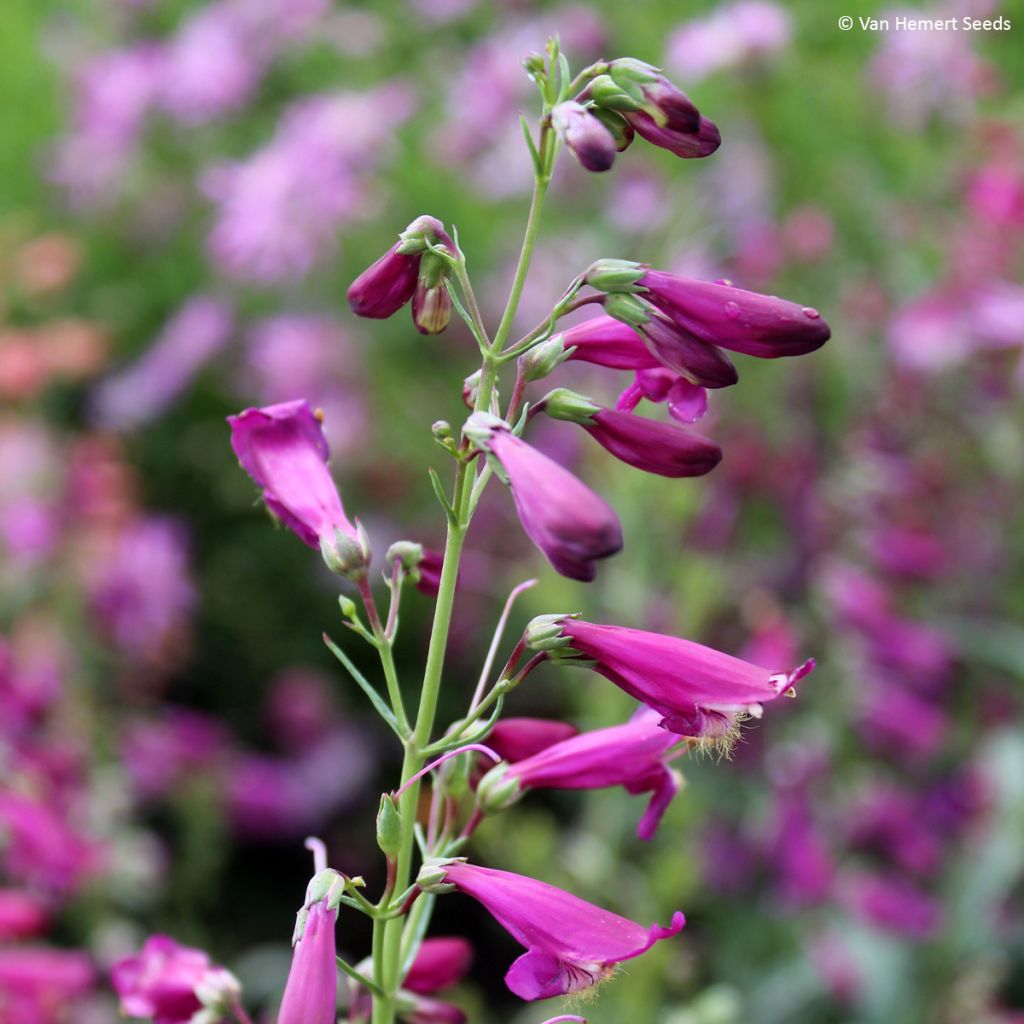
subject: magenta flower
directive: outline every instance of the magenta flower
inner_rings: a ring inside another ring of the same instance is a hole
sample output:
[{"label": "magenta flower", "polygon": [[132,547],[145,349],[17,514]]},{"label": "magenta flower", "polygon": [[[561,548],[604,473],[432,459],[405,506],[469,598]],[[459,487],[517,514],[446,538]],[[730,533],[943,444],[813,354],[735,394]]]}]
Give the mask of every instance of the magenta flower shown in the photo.
[{"label": "magenta flower", "polygon": [[661,367],[636,371],[633,382],[620,394],[615,406],[617,411],[632,412],[643,399],[656,403],[665,403],[672,418],[681,423],[688,424],[698,421],[706,414],[708,406],[707,394],[704,388],[694,384],[667,368]]},{"label": "magenta flower", "polygon": [[609,129],[580,103],[573,101],[567,101],[557,105],[551,113],[552,127],[583,168],[593,172],[604,172],[612,167],[617,151],[616,141]]},{"label": "magenta flower", "polygon": [[81,952],[34,946],[0,947],[0,1019],[5,1024],[58,1024],[73,1019],[73,1006],[94,988],[96,972],[88,956]]},{"label": "magenta flower", "polygon": [[595,576],[595,561],[619,552],[623,543],[621,526],[613,509],[568,471],[512,434],[507,424],[485,413],[474,413],[467,423],[466,434],[501,464],[510,484],[520,520],[527,535],[541,550],[559,573],[573,579],[590,582]]},{"label": "magenta flower", "polygon": [[743,290],[729,284],[707,282],[684,278],[656,270],[648,270],[639,280],[639,285],[647,289],[644,296],[692,336],[703,342],[762,358],[802,355],[820,348],[830,337],[830,327],[815,309],[777,298]]},{"label": "magenta flower", "polygon": [[473,960],[473,947],[466,939],[454,936],[428,938],[422,943],[414,961],[403,983],[403,988],[416,993],[431,994],[456,984],[469,970]]},{"label": "magenta flower", "polygon": [[618,459],[643,471],[672,478],[691,477],[707,474],[721,461],[722,453],[718,445],[694,431],[682,426],[643,418],[626,413],[600,408],[592,417],[592,424],[583,424],[589,434]]},{"label": "magenta flower", "polygon": [[881,930],[913,940],[922,941],[933,938],[943,925],[943,911],[939,901],[910,882],[894,874],[861,874],[848,879],[844,899],[859,917]]},{"label": "magenta flower", "polygon": [[487,736],[486,744],[505,761],[512,763],[526,759],[553,745],[577,735],[579,731],[572,724],[554,720],[512,717],[499,719]]},{"label": "magenta flower", "polygon": [[706,117],[701,116],[697,127],[690,131],[681,131],[661,126],[645,112],[637,111],[622,114],[638,135],[657,147],[668,150],[678,157],[686,159],[703,158],[713,154],[721,144],[721,135],[716,125]]},{"label": "magenta flower", "polygon": [[205,952],[182,946],[166,935],[154,935],[147,939],[140,952],[115,963],[111,971],[112,985],[120,997],[122,1013],[128,1016],[153,1019],[154,1024],[186,1024],[203,1005],[196,991],[216,969]]},{"label": "magenta flower", "polygon": [[571,618],[560,619],[562,637],[568,638],[572,649],[594,663],[593,669],[663,716],[661,727],[681,735],[713,739],[730,735],[740,715],[761,716],[762,704],[792,690],[796,683],[814,669],[813,659],[790,671],[770,671],[685,639],[618,626],[595,624]]},{"label": "magenta flower", "polygon": [[263,490],[263,497],[269,511],[311,547],[323,548],[346,542],[358,543],[358,533],[346,516],[338,492],[327,467],[328,449],[321,425],[305,401],[301,400],[261,408],[251,408],[230,418],[232,447],[242,466]]},{"label": "magenta flower", "polygon": [[[417,289],[424,253],[428,252],[425,242],[448,248],[453,254],[457,248],[440,221],[430,215],[423,215],[412,222],[401,234],[398,241],[379,259],[356,278],[349,288],[347,295],[351,309],[357,316],[374,319],[387,319],[413,299]],[[424,295],[420,300],[420,314],[423,314]],[[413,315],[419,328],[418,318]]]},{"label": "magenta flower", "polygon": [[660,728],[655,715],[645,710],[625,724],[587,732],[557,743],[517,763],[497,766],[481,782],[479,792],[484,795],[492,787],[502,787],[513,779],[519,784],[515,796],[526,790],[544,788],[579,790],[597,789],[622,785],[632,794],[651,792],[650,801],[636,832],[641,839],[651,839],[663,815],[679,788],[679,778],[667,765],[670,749],[679,743],[679,737]]},{"label": "magenta flower", "polygon": [[304,926],[294,947],[293,958],[277,1019],[277,1024],[335,1024],[337,1013],[337,974],[335,925],[338,910],[328,910],[325,900],[319,900],[309,907]]},{"label": "magenta flower", "polygon": [[568,358],[614,369],[636,370],[663,366],[644,343],[638,332],[628,325],[610,316],[601,315],[581,322],[557,335],[562,341],[564,350],[571,353]]},{"label": "magenta flower", "polygon": [[41,934],[45,930],[50,918],[50,912],[46,904],[38,897],[28,891],[9,888],[0,888],[0,942],[31,937]]},{"label": "magenta flower", "polygon": [[710,388],[720,388],[732,386],[738,381],[738,374],[730,359],[717,347],[695,337],[659,311],[651,309],[645,322],[635,326],[647,347],[661,366],[667,367],[695,385]]},{"label": "magenta flower", "polygon": [[685,924],[684,914],[676,911],[668,928],[654,924],[648,928],[589,903],[555,887],[518,874],[457,862],[440,866],[445,882],[482,903],[503,927],[528,950],[514,962],[504,978],[510,990],[524,1000],[544,999],[586,990],[610,977],[619,963],[643,954],[657,941],[676,935]]}]

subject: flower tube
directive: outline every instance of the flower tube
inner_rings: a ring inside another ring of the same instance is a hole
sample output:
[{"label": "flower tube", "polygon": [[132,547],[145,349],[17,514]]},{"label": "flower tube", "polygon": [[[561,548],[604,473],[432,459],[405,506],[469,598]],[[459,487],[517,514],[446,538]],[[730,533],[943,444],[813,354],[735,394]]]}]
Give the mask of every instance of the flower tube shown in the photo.
[{"label": "flower tube", "polygon": [[527,951],[511,965],[504,979],[511,992],[528,1001],[584,991],[611,977],[619,963],[640,956],[658,941],[674,936],[684,927],[685,916],[677,910],[669,926],[644,926],[594,905],[556,887],[525,876],[460,862],[427,865],[421,877],[426,888],[434,881],[443,886],[451,887],[478,900]]},{"label": "flower tube", "polygon": [[559,573],[573,579],[590,582],[596,574],[595,561],[619,552],[623,543],[621,526],[613,508],[565,469],[515,436],[504,422],[488,414],[477,412],[467,422],[466,435],[499,462],[508,478],[519,517],[525,531]]}]

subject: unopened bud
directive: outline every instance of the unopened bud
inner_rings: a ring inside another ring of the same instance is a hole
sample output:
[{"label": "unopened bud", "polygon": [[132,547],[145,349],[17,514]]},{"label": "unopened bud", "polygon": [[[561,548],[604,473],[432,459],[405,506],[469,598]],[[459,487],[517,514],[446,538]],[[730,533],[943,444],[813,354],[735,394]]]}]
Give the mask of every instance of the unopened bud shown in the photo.
[{"label": "unopened bud", "polygon": [[386,552],[386,561],[389,566],[397,560],[406,571],[414,571],[422,560],[424,554],[422,545],[409,541],[399,541],[392,544]]},{"label": "unopened bud", "polygon": [[587,398],[566,388],[558,388],[548,393],[541,401],[544,412],[552,418],[576,423],[582,425],[592,425],[592,416],[602,408]]},{"label": "unopened bud", "polygon": [[545,72],[546,66],[545,59],[542,54],[535,52],[531,52],[522,57],[522,65],[531,77],[535,77]]},{"label": "unopened bud", "polygon": [[508,764],[502,763],[491,769],[480,781],[477,788],[477,804],[487,814],[498,813],[513,805],[523,795],[518,777],[508,777]]},{"label": "unopened bud", "polygon": [[427,215],[422,215],[411,222],[399,236],[400,241],[397,251],[404,255],[414,255],[428,252],[427,241],[436,246],[449,249],[454,253],[455,247],[442,222],[433,216]]},{"label": "unopened bud", "polygon": [[466,407],[472,409],[475,407],[481,375],[481,371],[477,370],[476,372],[465,379],[463,385],[463,400]]},{"label": "unopened bud", "polygon": [[601,259],[593,263],[585,272],[584,279],[586,284],[598,290],[611,293],[632,292],[638,291],[637,283],[647,272],[647,267],[643,264],[632,261],[613,259]]},{"label": "unopened bud", "polygon": [[338,600],[341,614],[343,618],[351,620],[355,618],[357,614],[357,606],[355,602],[346,595],[340,595]]},{"label": "unopened bud", "polygon": [[469,777],[475,761],[475,755],[468,753],[452,758],[444,764],[444,788],[448,795],[456,799],[461,798],[469,789]]},{"label": "unopened bud", "polygon": [[609,75],[602,75],[597,77],[590,83],[585,92],[586,98],[592,101],[599,107],[615,111],[634,112],[644,108],[639,94],[633,95],[627,91]]},{"label": "unopened bud", "polygon": [[389,857],[397,856],[401,845],[402,832],[400,815],[391,796],[383,793],[376,821],[377,842],[382,852]]},{"label": "unopened bud", "polygon": [[431,335],[443,332],[450,323],[453,305],[450,295],[444,283],[431,287],[424,287],[421,278],[414,293],[412,303],[412,314],[414,325],[421,334]]},{"label": "unopened bud", "polygon": [[568,101],[557,105],[551,113],[552,127],[584,168],[593,172],[604,172],[612,167],[617,150],[616,140],[603,123],[578,102]]},{"label": "unopened bud", "polygon": [[563,335],[559,333],[544,343],[538,345],[521,356],[518,362],[519,369],[526,381],[531,382],[541,379],[549,375],[568,358],[563,341]]},{"label": "unopened bud", "polygon": [[484,450],[488,450],[488,444],[495,431],[503,429],[508,430],[508,425],[496,415],[482,411],[476,411],[469,417],[463,427],[463,435],[476,446]]}]

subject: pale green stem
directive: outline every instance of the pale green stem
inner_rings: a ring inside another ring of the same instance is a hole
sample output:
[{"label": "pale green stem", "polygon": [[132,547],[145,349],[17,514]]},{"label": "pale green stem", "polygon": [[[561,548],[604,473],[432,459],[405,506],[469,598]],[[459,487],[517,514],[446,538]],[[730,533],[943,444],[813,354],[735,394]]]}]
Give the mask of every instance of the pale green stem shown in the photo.
[{"label": "pale green stem", "polygon": [[[450,519],[419,705],[412,734],[406,742],[400,784],[404,788],[399,803],[401,834],[395,877],[395,891],[405,891],[411,879],[415,820],[419,802],[420,780],[409,782],[424,767],[424,749],[429,745],[437,707],[463,541],[474,504],[476,487],[468,486],[468,462],[458,462],[452,501],[453,515]],[[550,181],[555,144],[547,125],[541,131],[539,151],[542,155],[542,171],[536,176],[524,240],[506,307],[491,347],[484,355],[475,405],[477,411],[489,409],[496,382],[499,357],[508,338],[526,280],[540,222],[541,207]],[[374,920],[374,977],[384,996],[373,1000],[372,1024],[394,1024],[397,992],[402,979],[402,941],[406,923],[401,917],[385,921]],[[479,311],[463,270],[459,277],[471,316],[478,322]],[[424,909],[415,920],[418,928],[425,928]]]}]

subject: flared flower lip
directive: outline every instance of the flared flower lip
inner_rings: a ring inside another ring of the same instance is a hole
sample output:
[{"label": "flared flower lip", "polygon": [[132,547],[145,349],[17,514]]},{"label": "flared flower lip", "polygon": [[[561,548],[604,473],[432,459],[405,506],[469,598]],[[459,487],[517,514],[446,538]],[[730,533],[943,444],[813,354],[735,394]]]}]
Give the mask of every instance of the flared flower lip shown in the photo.
[{"label": "flared flower lip", "polygon": [[329,457],[329,449],[320,424],[306,400],[301,399],[263,407],[251,407],[236,415],[228,416],[227,421],[231,427],[231,445],[242,466],[260,487],[267,488],[269,484],[263,477],[261,468],[253,450],[252,440],[255,431],[275,421],[289,421],[298,426],[302,435],[311,445],[325,463]]}]

